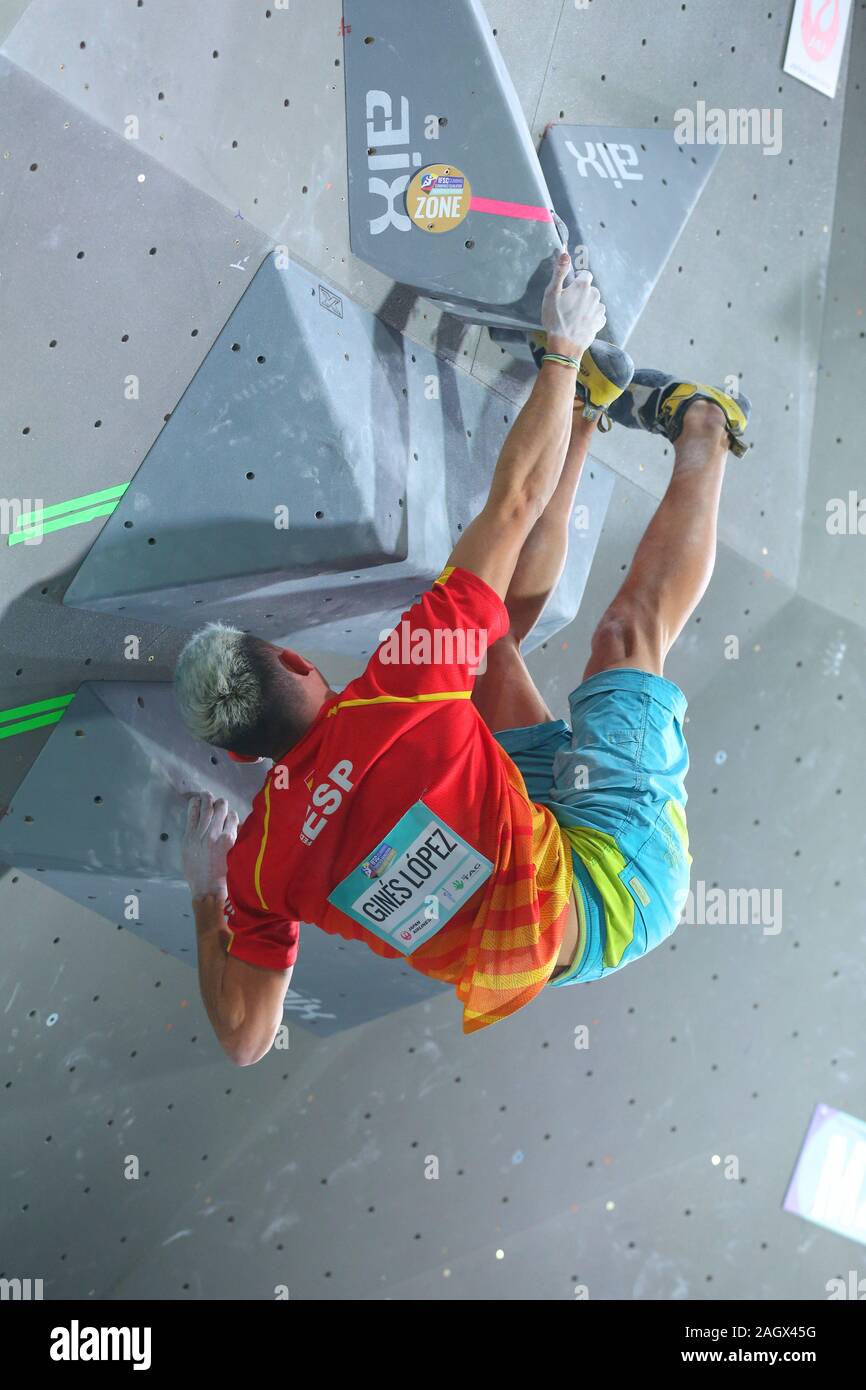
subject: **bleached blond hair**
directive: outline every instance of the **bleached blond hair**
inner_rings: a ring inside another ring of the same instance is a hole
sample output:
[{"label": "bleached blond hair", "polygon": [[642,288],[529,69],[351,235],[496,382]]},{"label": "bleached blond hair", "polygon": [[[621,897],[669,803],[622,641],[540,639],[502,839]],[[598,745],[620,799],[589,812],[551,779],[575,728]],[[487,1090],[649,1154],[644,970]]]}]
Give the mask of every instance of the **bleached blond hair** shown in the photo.
[{"label": "bleached blond hair", "polygon": [[233,748],[261,723],[265,699],[260,661],[253,645],[259,641],[238,629],[215,621],[194,634],[183,647],[176,664],[174,680],[176,700],[183,722],[194,736],[218,747]]}]

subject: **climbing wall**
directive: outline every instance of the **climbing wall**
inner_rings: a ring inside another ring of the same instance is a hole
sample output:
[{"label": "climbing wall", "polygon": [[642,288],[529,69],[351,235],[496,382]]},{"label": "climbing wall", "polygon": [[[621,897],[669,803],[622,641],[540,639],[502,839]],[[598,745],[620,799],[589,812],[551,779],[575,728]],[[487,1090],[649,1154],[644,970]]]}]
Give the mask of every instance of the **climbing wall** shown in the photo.
[{"label": "climbing wall", "polygon": [[[602,336],[612,342],[625,346],[720,156],[722,147],[681,143],[675,130],[580,126],[557,123],[547,126],[538,156],[554,208],[569,230],[569,245],[578,265],[590,269],[606,308],[607,320]],[[516,355],[529,355],[526,337],[511,330],[491,328],[491,336]]]},{"label": "climbing wall", "polygon": [[[66,604],[189,628],[213,618],[232,622],[276,642],[358,657],[369,654],[417,595],[438,574],[460,533],[485,502],[492,467],[516,413],[506,400],[397,332],[297,264],[267,257],[102,530],[64,596]],[[588,523],[576,531],[563,578],[529,644],[530,649],[568,622],[577,611],[614,480],[607,469],[593,467],[582,480],[578,502]]]},{"label": "climbing wall", "polygon": [[[735,372],[755,402],[753,455],[727,473],[717,578],[680,641],[670,673],[689,694],[689,818],[697,879],[710,888],[783,890],[782,923],[685,927],[646,963],[587,989],[557,991],[503,1026],[464,1040],[456,1000],[446,992],[324,1039],[290,1021],[291,1047],[242,1072],[229,1069],[210,1031],[191,968],[93,905],[118,890],[96,874],[58,894],[41,859],[0,876],[4,1275],[45,1277],[46,1298],[272,1299],[279,1283],[300,1300],[533,1300],[592,1301],[826,1299],[828,1280],[862,1269],[862,1246],[806,1223],[781,1205],[816,1104],[863,1117],[861,889],[863,742],[857,730],[866,687],[857,539],[825,532],[826,500],[855,488],[859,398],[842,369],[857,373],[859,281],[853,272],[825,282],[830,246],[862,245],[863,5],[856,5],[853,52],[834,103],[782,74],[791,4],[724,8],[712,0],[588,3],[519,0],[489,0],[484,8],[536,149],[548,123],[668,132],[680,106],[784,107],[784,147],[771,159],[757,145],[725,148],[629,341],[639,360],[721,379]],[[16,819],[28,769],[66,724],[65,710],[83,682],[157,688],[168,681],[185,630],[109,606],[77,609],[61,600],[258,272],[278,246],[315,279],[491,390],[509,414],[526,394],[531,368],[350,252],[342,13],[337,2],[182,7],[165,0],[68,0],[3,6],[2,280],[3,493],[56,509],[34,538],[3,534],[0,549],[0,831],[11,821],[22,864],[36,823]],[[529,660],[556,714],[581,671],[593,623],[623,572],[671,467],[663,441],[613,431],[595,454],[617,476],[578,620],[541,642]],[[348,680],[362,661],[362,652],[317,653],[318,664]],[[842,146],[839,214],[833,211],[846,79],[852,115]],[[148,852],[170,884],[169,824]],[[113,798],[95,767],[85,790]],[[123,1176],[130,1151],[141,1161],[138,1182]],[[812,603],[791,595],[803,580]]]},{"label": "climbing wall", "polygon": [[862,628],[866,626],[866,490],[864,486],[861,417],[862,384],[866,360],[866,238],[863,234],[864,172],[861,146],[852,133],[866,128],[866,26],[855,21],[852,41],[851,70],[846,99],[846,127],[852,134],[843,145],[827,282],[827,297],[832,309],[823,326],[818,369],[819,388],[814,426],[812,462],[804,504],[802,554],[797,584],[806,596]]},{"label": "climbing wall", "polygon": [[[174,95],[161,88],[111,132],[81,113],[70,98],[108,92],[107,38],[74,40],[75,63],[46,69],[42,33],[30,27],[51,8],[39,4],[26,15],[11,44],[22,65],[0,56],[5,106],[19,138],[3,168],[11,220],[4,266],[17,337],[3,343],[12,408],[2,426],[18,476],[40,481],[10,517],[6,560],[45,578],[46,547],[70,560],[38,593],[63,598],[66,621],[41,646],[56,650],[109,649],[92,675],[128,686],[131,662],[161,662],[166,676],[181,634],[210,619],[226,620],[311,654],[339,687],[438,572],[465,526],[484,503],[495,459],[517,411],[511,400],[395,328],[270,241],[238,208],[234,214],[143,149],[166,156]],[[202,750],[183,734],[164,690],[147,701],[163,712],[148,734],[152,759],[189,763],[170,786],[139,757],[140,704],[98,708],[87,767],[115,770],[118,792],[154,777],[156,804],[125,795],[130,823],[120,837],[89,788],[72,838],[51,788],[68,777],[69,724],[88,697],[73,690],[15,692],[0,719],[3,741],[59,725],[29,778],[10,769],[16,793],[0,826],[0,855],[113,921],[128,892],[142,897],[141,936],[161,950],[191,961],[187,895],[178,880],[177,829],[185,789],[194,783]],[[349,1027],[430,993],[413,971],[399,970],[366,986],[372,956],[316,939],[293,993],[320,1032]],[[588,469],[578,498],[589,524],[576,528],[565,573],[528,646],[540,645],[571,619],[579,605],[613,485],[613,474],[599,465]],[[117,62],[145,17],[127,6],[111,38]],[[56,206],[62,209],[49,256],[33,258],[29,229],[51,226]],[[62,48],[73,40],[63,26],[92,20],[64,11],[55,35]],[[298,38],[297,18],[283,13],[285,44]],[[214,42],[208,64],[240,56]],[[358,988],[346,989],[346,971],[327,964],[337,954]],[[97,614],[104,626],[80,624],[84,612]],[[32,606],[29,627],[52,608]],[[248,197],[247,212],[257,216],[258,192]],[[186,346],[166,354],[165,336]],[[54,92],[25,69],[30,61]]]},{"label": "climbing wall", "polygon": [[539,325],[540,299],[550,274],[551,257],[561,246],[549,195],[519,102],[480,0],[443,0],[435,6],[394,5],[387,0],[344,0],[344,16],[349,28],[344,43],[350,236],[352,253],[387,275],[474,322],[530,327]]},{"label": "climbing wall", "polygon": [[[244,819],[262,782],[262,770],[232,762],[225,754],[191,738],[178,718],[171,685],[152,682],[104,682],[83,684],[22,784],[0,828],[3,857],[113,924],[136,935],[161,952],[192,965],[195,961],[195,933],[189,892],[181,868],[181,844],[190,794],[205,789],[229,802]],[[343,942],[307,926],[303,931],[298,963],[286,1004],[286,1018],[323,1036],[441,993],[443,987],[396,962],[391,970],[360,943]]]}]

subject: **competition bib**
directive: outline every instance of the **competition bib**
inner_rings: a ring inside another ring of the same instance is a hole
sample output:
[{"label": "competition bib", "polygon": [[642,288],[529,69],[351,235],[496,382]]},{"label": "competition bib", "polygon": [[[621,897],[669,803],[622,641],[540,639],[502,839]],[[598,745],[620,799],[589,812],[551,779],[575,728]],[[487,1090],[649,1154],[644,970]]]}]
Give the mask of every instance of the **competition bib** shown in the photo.
[{"label": "competition bib", "polygon": [[406,956],[442,929],[493,871],[493,863],[469,845],[420,801],[405,814],[383,840],[330,894],[327,900]]}]

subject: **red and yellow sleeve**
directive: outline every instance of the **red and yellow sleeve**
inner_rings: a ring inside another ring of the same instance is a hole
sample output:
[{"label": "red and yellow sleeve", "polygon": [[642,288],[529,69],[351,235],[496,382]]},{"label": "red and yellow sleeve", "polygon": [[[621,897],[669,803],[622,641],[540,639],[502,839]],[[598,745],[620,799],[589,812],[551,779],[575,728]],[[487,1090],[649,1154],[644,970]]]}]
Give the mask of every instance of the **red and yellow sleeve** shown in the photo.
[{"label": "red and yellow sleeve", "polygon": [[509,617],[503,601],[489,585],[471,572],[460,567],[447,567],[413,606],[406,611],[374,653],[363,675],[343,692],[343,703],[352,698],[422,698],[444,693],[469,699],[476,670],[483,661],[487,648],[509,630]]},{"label": "red and yellow sleeve", "polygon": [[257,797],[253,811],[241,827],[236,842],[228,856],[227,881],[226,921],[231,934],[227,954],[248,963],[276,970],[288,969],[295,964],[298,955],[300,922],[285,917],[272,909],[264,895],[263,871],[270,831],[268,810]]}]

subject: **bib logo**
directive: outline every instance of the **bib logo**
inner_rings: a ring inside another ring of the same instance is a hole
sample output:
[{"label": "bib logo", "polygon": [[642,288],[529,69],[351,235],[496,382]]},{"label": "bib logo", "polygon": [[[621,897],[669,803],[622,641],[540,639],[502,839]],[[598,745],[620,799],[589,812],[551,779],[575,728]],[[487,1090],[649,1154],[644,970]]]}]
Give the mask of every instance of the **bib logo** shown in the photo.
[{"label": "bib logo", "polygon": [[[408,97],[400,96],[400,123],[395,129],[391,96],[382,90],[371,90],[366,93],[366,126],[368,158],[368,190],[371,195],[379,196],[385,200],[385,209],[376,217],[369,220],[370,235],[380,235],[390,227],[400,231],[410,231],[413,224],[405,212],[397,210],[394,203],[404,195],[412,176],[409,171],[390,178],[395,170],[409,170],[422,166],[421,152],[395,148],[401,146],[407,147],[410,143]],[[377,113],[381,113],[381,124],[377,126]],[[381,177],[387,172],[389,177]]]},{"label": "bib logo", "polygon": [[832,52],[839,34],[840,20],[840,0],[804,0],[801,24],[801,33],[803,44],[810,58],[816,61],[823,61]]},{"label": "bib logo", "polygon": [[328,823],[327,818],[339,809],[343,800],[343,793],[352,789],[353,783],[348,779],[353,769],[353,764],[346,760],[340,760],[330,772],[327,779],[318,784],[313,791],[311,798],[312,805],[308,804],[300,838],[302,844],[311,845]]}]

